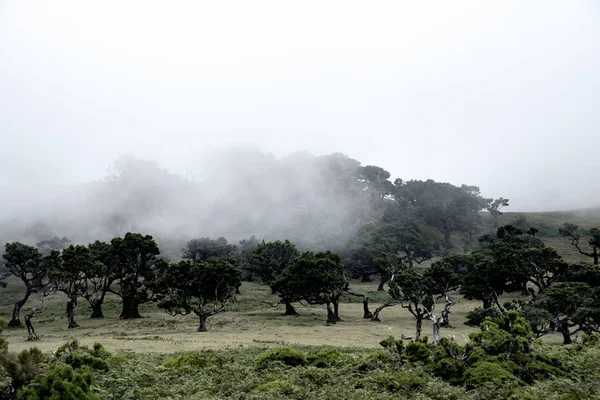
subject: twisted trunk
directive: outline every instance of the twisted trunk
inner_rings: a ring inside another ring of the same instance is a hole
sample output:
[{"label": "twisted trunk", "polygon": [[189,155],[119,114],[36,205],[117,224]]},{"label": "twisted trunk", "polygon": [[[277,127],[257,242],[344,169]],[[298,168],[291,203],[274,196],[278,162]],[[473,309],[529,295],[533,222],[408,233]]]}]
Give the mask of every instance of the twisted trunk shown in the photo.
[{"label": "twisted trunk", "polygon": [[76,294],[69,299],[69,300],[66,307],[66,312],[68,320],[68,329],[80,327],[77,323],[76,324],[74,310],[78,303]]},{"label": "twisted trunk", "polygon": [[336,324],[337,320],[331,306],[331,303],[329,302],[326,303],[327,311],[327,324]]},{"label": "twisted trunk", "polygon": [[379,315],[381,311],[385,308],[390,307],[395,305],[394,303],[388,302],[376,308],[371,319],[372,322],[381,322],[379,318]]},{"label": "twisted trunk", "polygon": [[126,319],[143,318],[139,312],[139,303],[134,296],[124,296],[122,299],[122,311],[119,318]]},{"label": "twisted trunk", "polygon": [[104,318],[102,307],[103,303],[103,299],[101,298],[99,299],[89,299],[88,302],[89,302],[92,309],[92,313],[89,318]]},{"label": "twisted trunk", "polygon": [[440,338],[440,324],[439,320],[433,320],[432,326],[433,332],[433,344],[435,345],[439,344]]},{"label": "twisted trunk", "polygon": [[390,277],[390,275],[382,272],[381,275],[380,283],[379,283],[377,291],[385,291],[384,285],[389,281]]},{"label": "twisted trunk", "polygon": [[363,319],[369,319],[373,318],[373,314],[369,311],[368,297],[365,295],[363,299]]},{"label": "twisted trunk", "polygon": [[421,316],[417,316],[416,319],[416,326],[415,341],[416,341],[420,340],[422,329],[422,318]]},{"label": "twisted trunk", "polygon": [[291,303],[290,301],[285,301],[285,305],[286,309],[285,311],[285,315],[292,316],[297,316],[299,315],[296,311],[294,307]]},{"label": "twisted trunk", "polygon": [[334,312],[334,316],[337,322],[338,322],[342,321],[340,317],[339,316],[339,299],[337,299],[333,301]]},{"label": "twisted trunk", "polygon": [[199,328],[196,330],[199,332],[206,332],[207,330],[206,326],[206,322],[210,314],[202,313],[200,314],[198,314],[199,320]]},{"label": "twisted trunk", "polygon": [[33,313],[29,315],[27,315],[24,317],[26,328],[27,326],[28,334],[28,341],[35,341],[39,340],[39,338],[35,332],[35,331],[31,322],[31,319],[36,315]]},{"label": "twisted trunk", "polygon": [[8,323],[8,327],[24,327],[20,320],[20,312],[22,308],[26,303],[32,293],[32,289],[28,286],[24,298],[15,303],[11,319]]}]

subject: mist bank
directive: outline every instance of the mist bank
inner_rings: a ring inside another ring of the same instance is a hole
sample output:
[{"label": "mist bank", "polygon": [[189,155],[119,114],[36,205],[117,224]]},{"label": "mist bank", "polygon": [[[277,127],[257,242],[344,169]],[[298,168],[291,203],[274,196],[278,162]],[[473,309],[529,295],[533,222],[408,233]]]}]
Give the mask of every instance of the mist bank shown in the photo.
[{"label": "mist bank", "polygon": [[254,147],[242,146],[206,153],[191,166],[185,176],[165,170],[155,161],[124,155],[117,159],[103,178],[83,184],[58,186],[50,185],[31,185],[25,182],[3,189],[3,205],[0,211],[0,244],[16,240],[32,244],[55,236],[68,238],[74,243],[86,243],[96,240],[107,240],[130,231],[151,234],[172,254],[178,254],[182,244],[195,237],[224,237],[234,243],[254,235],[259,239],[289,239],[303,248],[336,250],[343,248],[365,223],[382,218],[386,201],[394,189],[392,177],[383,167],[365,166],[359,161],[340,153],[318,156],[301,151],[279,159]]},{"label": "mist bank", "polygon": [[285,237],[307,246],[320,247],[326,242],[329,247],[340,247],[373,212],[368,203],[368,194],[358,178],[359,162],[342,154],[315,156],[308,153],[296,153],[280,159],[252,148],[229,148],[197,161],[186,177],[171,173],[159,166],[157,162],[125,155],[116,160],[107,177],[86,184],[63,186],[18,184],[4,190],[3,208],[0,212],[0,242],[17,241],[31,243],[55,236],[66,236],[76,243],[85,243],[97,239],[106,240],[130,231],[150,233],[162,241],[183,241],[190,238],[206,236],[215,237],[223,236],[234,242],[253,235],[265,239]]}]

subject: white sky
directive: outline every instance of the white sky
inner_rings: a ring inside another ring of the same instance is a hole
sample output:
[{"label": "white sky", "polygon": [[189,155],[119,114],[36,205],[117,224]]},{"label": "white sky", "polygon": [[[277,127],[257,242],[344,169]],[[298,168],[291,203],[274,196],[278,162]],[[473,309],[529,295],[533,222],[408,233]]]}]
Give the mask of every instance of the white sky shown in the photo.
[{"label": "white sky", "polygon": [[393,177],[425,179],[480,185],[484,195],[510,197],[512,210],[548,210],[600,205],[600,3],[593,1],[452,1],[426,2],[281,1],[12,1],[0,0],[0,185],[83,182],[105,176],[110,163],[124,152],[155,159],[171,171],[182,173],[209,147],[251,143],[280,157],[302,149],[318,154],[343,152],[365,164],[376,164],[389,170]]}]

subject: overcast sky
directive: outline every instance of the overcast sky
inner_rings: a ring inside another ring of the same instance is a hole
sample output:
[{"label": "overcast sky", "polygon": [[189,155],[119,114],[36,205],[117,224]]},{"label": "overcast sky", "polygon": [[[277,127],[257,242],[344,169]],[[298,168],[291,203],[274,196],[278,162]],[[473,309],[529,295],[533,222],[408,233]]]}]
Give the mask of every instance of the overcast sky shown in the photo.
[{"label": "overcast sky", "polygon": [[157,160],[165,168],[182,174],[209,148],[250,143],[279,157],[304,149],[316,154],[343,152],[365,164],[376,164],[389,170],[393,177],[439,180],[480,186],[484,195],[510,197],[512,210],[550,210],[600,205],[600,4],[596,1],[409,2],[297,1],[89,1],[0,1],[0,185],[81,182],[104,177],[110,164],[123,152]]}]

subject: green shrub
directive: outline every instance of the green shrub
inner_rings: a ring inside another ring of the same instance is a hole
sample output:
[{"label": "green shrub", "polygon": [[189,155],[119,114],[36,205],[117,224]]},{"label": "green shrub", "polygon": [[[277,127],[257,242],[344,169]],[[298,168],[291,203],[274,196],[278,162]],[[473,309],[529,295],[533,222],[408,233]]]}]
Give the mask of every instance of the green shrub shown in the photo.
[{"label": "green shrub", "polygon": [[418,341],[417,342],[411,341],[406,345],[405,350],[406,355],[407,359],[411,362],[421,362],[426,364],[431,362],[431,350],[432,346],[424,342]]},{"label": "green shrub", "polygon": [[194,369],[198,370],[206,368],[214,364],[213,362],[200,355],[196,353],[188,353],[166,361],[162,363],[162,366],[169,369],[179,370]]},{"label": "green shrub", "polygon": [[312,366],[319,368],[323,368],[330,367],[336,364],[340,359],[342,355],[338,350],[334,349],[330,349],[316,353],[307,355],[307,363]]},{"label": "green shrub", "polygon": [[466,318],[465,325],[476,327],[480,326],[484,322],[487,317],[489,317],[493,319],[501,317],[501,312],[495,308],[490,308],[484,309],[478,307],[466,314]]},{"label": "green shrub", "polygon": [[272,363],[276,363],[278,362],[288,366],[303,366],[307,364],[307,358],[305,354],[299,350],[288,347],[282,347],[260,355],[257,359],[255,365],[257,369],[263,369],[268,367]]},{"label": "green shrub", "polygon": [[91,392],[92,375],[88,372],[76,371],[69,365],[54,364],[53,366],[46,370],[44,374],[38,375],[32,382],[32,384],[19,390],[17,394],[17,399],[30,400],[100,400],[100,398]]},{"label": "green shrub", "polygon": [[502,364],[488,361],[480,361],[466,371],[465,378],[465,387],[470,390],[484,385],[485,384],[491,384],[497,386],[501,386],[520,383],[520,380],[506,368]]},{"label": "green shrub", "polygon": [[406,372],[400,371],[402,372],[393,372],[379,373],[368,378],[368,381],[378,387],[383,387],[388,391],[392,393],[408,393],[420,391],[427,383],[427,378],[413,373]]},{"label": "green shrub", "polygon": [[276,392],[282,394],[280,395],[289,396],[301,393],[301,388],[293,384],[286,380],[275,380],[262,384],[255,388],[255,391],[260,392]]}]

